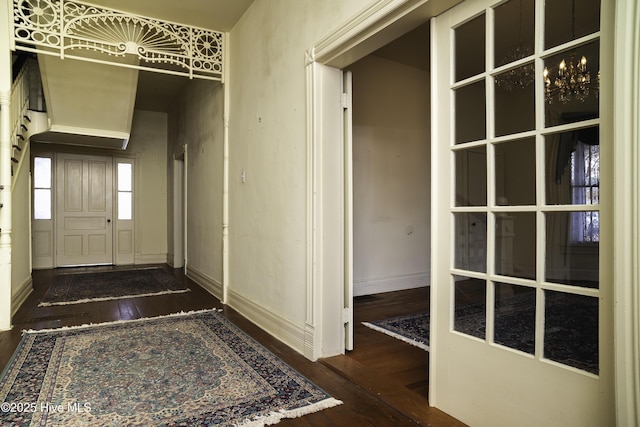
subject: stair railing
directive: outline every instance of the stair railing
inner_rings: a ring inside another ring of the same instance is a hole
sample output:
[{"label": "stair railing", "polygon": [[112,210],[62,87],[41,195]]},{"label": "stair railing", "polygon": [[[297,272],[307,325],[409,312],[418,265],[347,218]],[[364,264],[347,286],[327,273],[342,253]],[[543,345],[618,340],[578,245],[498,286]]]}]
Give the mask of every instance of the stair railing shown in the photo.
[{"label": "stair railing", "polygon": [[28,114],[29,100],[29,63],[27,60],[22,67],[12,85],[11,100],[11,116],[12,130],[11,134],[13,142],[11,154],[12,187],[16,179],[24,163],[27,152],[26,147],[29,142],[29,125],[31,121]]}]

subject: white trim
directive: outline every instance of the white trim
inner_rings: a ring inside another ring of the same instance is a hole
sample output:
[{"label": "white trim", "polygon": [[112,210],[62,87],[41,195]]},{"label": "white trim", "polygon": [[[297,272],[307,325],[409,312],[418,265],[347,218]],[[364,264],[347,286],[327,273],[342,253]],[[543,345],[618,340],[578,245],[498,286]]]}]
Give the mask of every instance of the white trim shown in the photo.
[{"label": "white trim", "polygon": [[189,264],[185,264],[185,275],[192,280],[201,286],[210,293],[221,300],[223,291],[223,285],[219,281],[204,273]]},{"label": "white trim", "polygon": [[384,292],[388,292],[411,289],[429,286],[430,282],[430,276],[428,272],[423,273],[407,274],[379,277],[360,279],[354,280],[354,288],[353,292],[354,296],[359,296]]},{"label": "white trim", "polygon": [[316,353],[320,347],[319,342],[320,333],[316,333],[316,312],[321,309],[317,304],[317,295],[319,279],[317,273],[316,255],[317,251],[317,234],[316,225],[317,221],[316,202],[316,174],[317,142],[318,138],[317,134],[318,130],[316,109],[318,85],[316,67],[315,63],[308,62],[306,68],[306,93],[307,107],[306,111],[307,131],[306,139],[307,151],[306,190],[306,238],[307,242],[306,253],[306,317],[305,321],[304,354],[309,360],[317,360]]},{"label": "white trim", "polygon": [[[336,308],[342,312],[344,301],[344,273],[337,280],[337,270],[344,269],[344,242],[341,251],[335,251],[333,238],[339,233],[344,233],[344,206],[340,218],[329,217],[335,214],[335,195],[340,196],[340,202],[344,204],[342,196],[346,185],[343,178],[339,187],[335,187],[335,164],[328,156],[336,157],[329,145],[322,142],[331,139],[336,130],[331,117],[340,106],[332,100],[341,98],[341,92],[332,93],[335,72],[345,67],[458,3],[461,0],[378,0],[362,10],[319,41],[306,51],[307,87],[307,279],[306,288],[307,299],[305,356],[312,360],[317,358],[337,354],[336,337],[345,334],[341,316],[334,316]],[[340,163],[344,162],[344,150],[340,149]]]},{"label": "white trim", "polygon": [[[223,120],[224,133],[223,136],[223,172],[222,217],[222,284],[223,288],[222,295],[222,302],[225,303],[227,299],[227,291],[230,285],[229,280],[230,271],[229,248],[229,176],[230,172],[229,163],[229,128],[230,106],[230,87],[229,80],[230,76],[229,67],[225,67],[223,74],[223,89],[224,93]],[[230,49],[228,48],[230,44],[229,34],[227,33],[224,38],[223,61],[228,63]]]},{"label": "white trim", "polygon": [[143,253],[136,253],[135,258],[135,265],[142,264],[162,264],[166,263],[167,259],[167,253],[159,253],[155,254]]},{"label": "white trim", "polygon": [[635,0],[617,0],[615,20],[614,79],[614,174],[614,265],[614,330],[617,427],[640,425],[640,350],[640,266],[637,261],[640,256],[640,144],[640,4]]},{"label": "white trim", "polygon": [[[12,279],[11,254],[12,244],[11,240],[12,218],[12,193],[11,160],[12,143],[11,134],[11,105],[12,101],[11,90],[12,86],[11,79],[11,57],[9,51],[11,33],[3,24],[0,28],[0,50],[2,54],[0,61],[0,189],[0,202],[3,206],[0,210],[0,330],[11,330],[11,283]],[[9,22],[11,15],[8,1],[3,1],[0,5],[0,22]]]},{"label": "white trim", "polygon": [[[39,1],[29,0],[25,2],[13,2],[13,19],[10,25],[10,46],[15,49],[80,60],[177,75],[194,78],[221,80],[225,68],[224,59],[224,33],[202,28],[133,14],[115,9],[92,5],[85,6],[82,2],[71,0],[47,0],[47,6],[59,9],[58,13],[47,15],[45,19],[32,19],[27,10],[44,7]],[[157,64],[173,64],[174,70],[160,68]],[[136,63],[130,64],[125,59],[134,59]]]},{"label": "white trim", "polygon": [[305,336],[306,330],[304,325],[297,324],[290,319],[282,317],[273,310],[260,305],[231,289],[227,290],[228,298],[227,304],[243,316],[277,339],[281,341],[298,352],[303,353],[305,348]]},{"label": "white trim", "polygon": [[23,282],[16,287],[12,294],[12,299],[11,303],[12,307],[11,314],[14,315],[33,291],[33,280],[30,274]]},{"label": "white trim", "polygon": [[435,16],[463,0],[378,0],[361,11],[335,31],[315,44],[307,60],[309,60],[336,67],[345,67],[367,55],[388,42],[402,35],[419,24],[428,20],[431,16]]}]

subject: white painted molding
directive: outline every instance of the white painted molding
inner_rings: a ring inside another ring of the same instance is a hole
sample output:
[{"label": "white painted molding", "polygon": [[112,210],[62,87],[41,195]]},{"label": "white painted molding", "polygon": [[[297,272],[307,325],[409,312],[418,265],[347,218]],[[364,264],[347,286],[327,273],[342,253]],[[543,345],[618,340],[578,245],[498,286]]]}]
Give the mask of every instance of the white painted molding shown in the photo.
[{"label": "white painted molding", "polygon": [[309,50],[313,53],[314,61],[325,63],[352,47],[358,44],[368,37],[360,35],[366,30],[371,27],[390,13],[400,7],[411,1],[409,0],[379,0],[357,14],[338,29],[325,38],[316,43],[313,49]]},{"label": "white painted molding", "polygon": [[341,68],[363,57],[392,40],[404,34],[419,24],[461,2],[461,0],[378,0],[364,9],[350,20],[326,37],[317,42],[312,49],[307,50],[308,59],[312,55],[314,61]]},{"label": "white painted molding", "polygon": [[640,333],[640,241],[640,4],[635,0],[617,0],[615,20],[614,79],[614,182],[614,297],[615,301],[614,318],[614,329],[617,427],[640,425]]},{"label": "white painted molding", "polygon": [[11,300],[12,308],[12,316],[15,314],[33,290],[33,282],[32,277],[30,274],[22,283],[18,285],[12,295],[12,302]]},{"label": "white painted molding", "polygon": [[273,310],[260,305],[229,288],[227,291],[228,305],[252,322],[271,335],[284,343],[299,353],[304,354],[305,348],[305,326],[283,317],[279,315]]},{"label": "white painted molding", "polygon": [[[317,254],[322,252],[318,250],[318,235],[317,224],[319,215],[316,210],[317,200],[317,181],[316,172],[317,151],[318,131],[316,105],[319,101],[317,92],[319,84],[317,81],[316,62],[309,62],[306,67],[306,96],[307,100],[306,121],[307,166],[306,189],[307,214],[306,223],[307,238],[306,271],[306,313],[304,343],[304,356],[311,360],[315,360],[319,357],[316,352],[319,347],[320,334],[316,334],[316,313],[320,308],[317,295],[319,291],[318,264]],[[313,57],[308,55],[307,59]]]},{"label": "white painted molding", "polygon": [[428,272],[423,273],[411,274],[359,279],[354,279],[354,296],[368,295],[377,293],[388,292],[425,287],[430,285],[430,276]]},{"label": "white painted molding", "polygon": [[170,266],[170,267],[175,268],[174,263],[174,255],[172,252],[168,252],[167,255],[165,262]]},{"label": "white painted molding", "polygon": [[222,300],[223,292],[223,287],[221,283],[207,274],[188,264],[187,264],[185,269],[187,277],[194,281],[218,299]]},{"label": "white painted molding", "polygon": [[[4,207],[0,211],[0,330],[11,330],[11,284],[12,280],[11,259],[12,244],[11,239],[12,217],[12,193],[11,160],[12,143],[11,136],[11,104],[12,100],[11,93],[12,84],[11,77],[11,59],[9,53],[9,30],[0,24],[0,51],[4,52],[0,57],[0,196],[0,203]],[[11,13],[7,0],[0,4],[0,22],[9,22]]]},{"label": "white painted molding", "polygon": [[[117,10],[72,0],[13,0],[13,21],[11,25],[11,46],[15,49],[93,62],[146,70],[154,72],[186,76],[190,78],[221,80],[224,70],[224,33],[192,26],[140,16]],[[126,55],[135,56],[140,65],[124,64],[116,60]]]},{"label": "white painted molding", "polygon": [[159,253],[155,254],[143,253],[136,253],[135,258],[135,265],[142,264],[162,264],[166,263],[167,259],[167,253]]}]

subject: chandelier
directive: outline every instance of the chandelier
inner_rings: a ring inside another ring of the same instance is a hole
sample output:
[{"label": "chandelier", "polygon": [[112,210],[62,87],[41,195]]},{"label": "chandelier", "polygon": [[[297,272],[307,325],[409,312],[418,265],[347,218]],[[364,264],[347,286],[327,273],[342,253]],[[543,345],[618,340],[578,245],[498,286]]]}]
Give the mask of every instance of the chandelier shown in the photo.
[{"label": "chandelier", "polygon": [[[583,54],[578,62],[576,58],[575,52],[572,51],[568,65],[563,57],[558,66],[557,76],[552,82],[549,69],[546,66],[543,71],[543,76],[545,91],[545,100],[548,104],[552,104],[556,94],[559,101],[565,103],[574,100],[583,102],[589,97],[591,82],[591,75],[587,68],[587,58]],[[571,29],[572,39],[575,39],[575,0],[572,0],[571,7]],[[597,84],[595,88],[595,95],[598,96],[600,75],[598,70],[597,79]]]},{"label": "chandelier", "polygon": [[[496,76],[495,81],[496,85],[504,91],[511,92],[528,87],[534,82],[535,71],[533,63],[528,63],[521,66],[511,69]],[[510,49],[506,56],[502,59],[502,63],[510,63],[530,55],[534,52],[532,48],[521,43],[519,43]]]},{"label": "chandelier", "polygon": [[[535,81],[535,68],[533,62],[530,62],[501,73],[495,77],[495,83],[498,88],[507,92],[512,92],[529,87]],[[523,0],[518,0],[518,40],[516,44],[512,45],[498,63],[500,65],[512,63],[530,56],[534,54],[533,44],[533,40],[524,35],[524,25],[530,21],[525,20],[525,14],[523,8]]]},{"label": "chandelier", "polygon": [[[589,96],[591,83],[591,75],[587,68],[587,59],[584,55],[576,62],[574,53],[572,53],[568,65],[563,58],[558,67],[558,72],[557,76],[552,82],[549,69],[546,66],[543,72],[543,76],[545,87],[545,99],[547,103],[552,104],[556,94],[559,101],[566,103],[572,100],[576,100],[584,102]],[[598,73],[598,84],[599,82],[599,71]]]}]

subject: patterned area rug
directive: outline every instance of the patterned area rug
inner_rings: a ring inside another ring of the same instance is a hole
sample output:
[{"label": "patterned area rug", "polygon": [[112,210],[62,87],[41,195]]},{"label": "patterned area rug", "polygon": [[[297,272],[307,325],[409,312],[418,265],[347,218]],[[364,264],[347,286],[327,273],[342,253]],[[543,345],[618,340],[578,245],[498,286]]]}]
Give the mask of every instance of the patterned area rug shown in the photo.
[{"label": "patterned area rug", "polygon": [[140,320],[45,331],[27,331],[0,379],[0,399],[3,403],[0,415],[0,426],[117,426],[130,425],[153,426],[226,426],[237,425],[260,426],[274,424],[284,418],[293,418],[340,404],[248,336],[217,311],[213,310]]},{"label": "patterned area rug", "polygon": [[[547,296],[548,302],[546,309],[544,343],[544,357],[551,360],[595,374],[599,374],[598,337],[598,300],[594,298],[551,293]],[[528,301],[526,295],[519,295],[503,299],[496,307],[497,318],[494,325],[494,342],[512,348],[531,354],[535,353],[535,299]],[[397,317],[373,322],[363,322],[363,325],[429,351],[429,313]],[[456,309],[455,330],[482,339],[486,338],[486,316],[484,304],[473,304]]]},{"label": "patterned area rug", "polygon": [[429,351],[429,313],[421,313],[423,314],[406,315],[378,321],[370,322],[363,322],[362,324],[370,328],[386,334],[423,349]]},{"label": "patterned area rug", "polygon": [[91,273],[80,273],[62,274],[56,277],[54,284],[49,288],[39,306],[64,305],[88,302],[139,297],[188,292],[188,288],[180,283],[169,273],[161,268],[147,268],[145,269],[110,271]]}]

